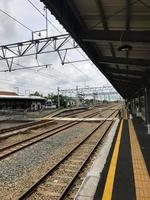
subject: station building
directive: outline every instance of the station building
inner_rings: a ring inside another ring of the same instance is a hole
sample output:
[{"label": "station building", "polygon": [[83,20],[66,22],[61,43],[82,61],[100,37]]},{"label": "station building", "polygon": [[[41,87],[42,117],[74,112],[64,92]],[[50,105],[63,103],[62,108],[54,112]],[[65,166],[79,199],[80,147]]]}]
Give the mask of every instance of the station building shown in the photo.
[{"label": "station building", "polygon": [[22,96],[18,95],[14,92],[2,91],[0,91],[0,110],[23,110],[36,111],[42,109],[44,107],[46,100],[45,98],[37,96]]}]

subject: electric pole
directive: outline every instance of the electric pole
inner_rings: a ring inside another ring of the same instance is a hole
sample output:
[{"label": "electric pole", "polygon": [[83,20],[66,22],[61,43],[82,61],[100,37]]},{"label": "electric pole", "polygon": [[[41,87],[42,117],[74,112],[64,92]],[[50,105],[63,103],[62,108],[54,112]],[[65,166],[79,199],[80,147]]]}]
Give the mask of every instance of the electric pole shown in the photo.
[{"label": "electric pole", "polygon": [[58,110],[60,107],[60,100],[59,91],[59,87],[57,87],[57,90],[58,94],[57,92],[58,96]]}]

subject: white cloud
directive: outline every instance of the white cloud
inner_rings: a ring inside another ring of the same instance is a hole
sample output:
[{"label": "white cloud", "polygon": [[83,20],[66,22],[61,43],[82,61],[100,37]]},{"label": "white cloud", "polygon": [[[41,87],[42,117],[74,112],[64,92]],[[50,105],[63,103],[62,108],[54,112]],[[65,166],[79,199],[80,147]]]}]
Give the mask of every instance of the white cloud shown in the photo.
[{"label": "white cloud", "polygon": [[[107,81],[105,77],[98,71],[94,65],[92,65],[88,62],[81,62],[73,64],[62,65],[58,56],[57,53],[53,53],[47,54],[38,55],[38,62],[41,64],[52,64],[52,66],[47,68],[28,70],[20,70],[12,72],[6,72],[0,73],[0,90],[17,90],[19,86],[21,95],[27,91],[33,91],[37,90],[44,94],[56,90],[58,86],[64,89],[67,88],[75,88],[76,86],[83,87],[85,84],[89,86],[100,86],[105,85]],[[0,8],[14,17],[20,21],[28,27],[34,31],[37,30],[45,29],[45,20],[31,5],[27,0],[0,0]],[[0,12],[0,24],[1,22],[0,31],[0,44],[6,44],[23,41],[31,39],[31,32],[20,25],[14,21],[4,14]],[[53,15],[48,11],[48,18],[55,26],[59,31],[58,31],[50,24],[48,25],[49,29],[49,36],[55,35],[59,35],[59,32],[64,33],[66,32]],[[15,60],[16,63],[26,66],[30,66],[37,65],[37,60],[36,62],[35,56],[27,56]],[[80,50],[84,56],[84,57],[76,50],[68,52],[70,53],[66,56],[70,60],[76,60],[85,59],[86,55]],[[31,0],[41,11],[42,13],[46,12],[43,10],[44,4],[37,0]],[[7,69],[7,65],[4,61],[0,61],[1,70],[3,69]],[[18,66],[13,65],[14,68],[17,68]]]}]

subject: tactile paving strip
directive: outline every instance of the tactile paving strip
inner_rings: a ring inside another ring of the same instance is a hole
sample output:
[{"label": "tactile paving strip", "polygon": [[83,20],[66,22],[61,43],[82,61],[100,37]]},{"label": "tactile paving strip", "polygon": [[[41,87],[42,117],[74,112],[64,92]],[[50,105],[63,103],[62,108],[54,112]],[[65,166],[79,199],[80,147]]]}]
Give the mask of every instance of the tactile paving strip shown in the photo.
[{"label": "tactile paving strip", "polygon": [[150,200],[150,179],[148,171],[146,167],[146,165],[140,147],[135,131],[134,126],[132,120],[128,120],[129,124],[129,131],[131,147],[132,160],[133,164],[134,178],[135,181],[136,197],[137,200]]}]

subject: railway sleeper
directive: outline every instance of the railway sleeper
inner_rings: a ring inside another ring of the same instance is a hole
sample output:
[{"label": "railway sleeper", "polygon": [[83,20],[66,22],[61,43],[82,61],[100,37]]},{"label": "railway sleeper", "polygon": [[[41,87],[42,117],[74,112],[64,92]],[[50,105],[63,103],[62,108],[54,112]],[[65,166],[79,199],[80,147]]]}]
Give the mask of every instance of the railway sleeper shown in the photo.
[{"label": "railway sleeper", "polygon": [[69,176],[65,175],[61,176],[63,175],[58,175],[57,179],[55,177],[54,180],[59,180],[61,183],[61,181],[64,182],[68,183],[71,179]]}]

